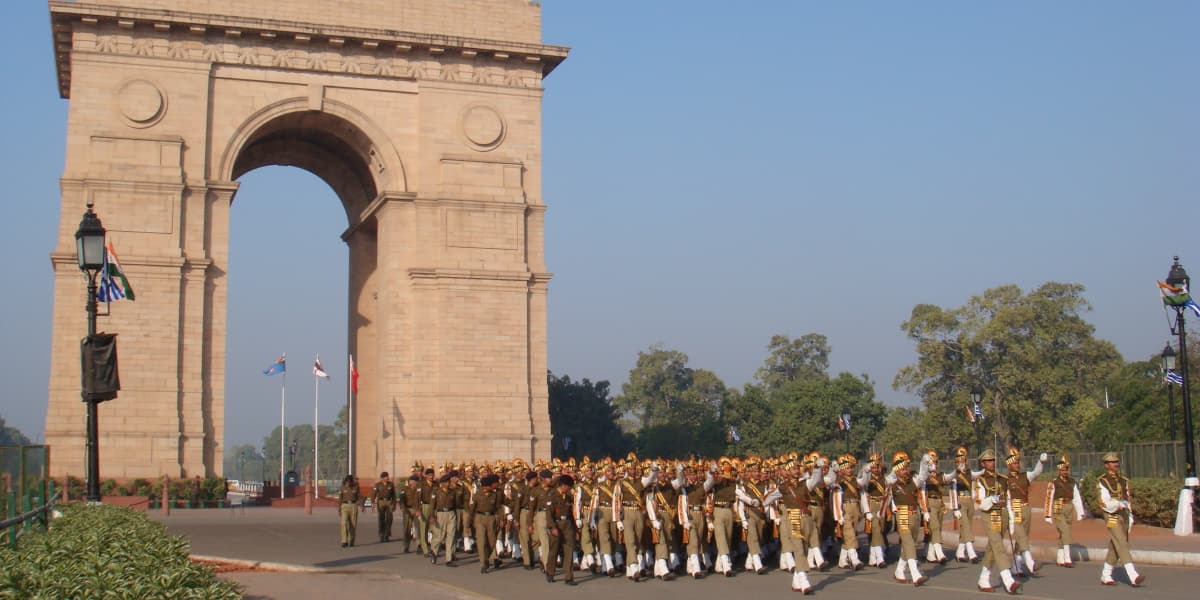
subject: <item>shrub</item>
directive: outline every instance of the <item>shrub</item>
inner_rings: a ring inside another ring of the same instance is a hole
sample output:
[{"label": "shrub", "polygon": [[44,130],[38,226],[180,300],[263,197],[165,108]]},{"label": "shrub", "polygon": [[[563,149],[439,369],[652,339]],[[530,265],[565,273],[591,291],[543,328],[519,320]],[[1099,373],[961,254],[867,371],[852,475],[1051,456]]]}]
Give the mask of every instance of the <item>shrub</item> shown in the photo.
[{"label": "shrub", "polygon": [[[1132,490],[1132,510],[1135,522],[1160,527],[1172,527],[1175,523],[1179,493],[1182,488],[1181,483],[1175,479],[1155,478],[1135,478],[1130,480],[1130,486]],[[1104,473],[1103,468],[1089,472],[1080,482],[1080,490],[1087,508],[1094,516],[1102,516],[1103,512],[1099,501],[1098,480]]]},{"label": "shrub", "polygon": [[151,483],[147,480],[143,478],[137,478],[130,485],[132,495],[139,496],[147,496],[151,495]]},{"label": "shrub", "polygon": [[63,507],[63,516],[53,522],[48,532],[30,531],[21,538],[16,548],[0,547],[0,598],[61,598],[84,599],[115,598],[140,599],[178,599],[189,598],[234,599],[242,597],[236,584],[216,579],[211,568],[189,561],[187,543],[181,538],[168,535],[163,525],[153,522],[142,513],[125,507],[75,504]]}]

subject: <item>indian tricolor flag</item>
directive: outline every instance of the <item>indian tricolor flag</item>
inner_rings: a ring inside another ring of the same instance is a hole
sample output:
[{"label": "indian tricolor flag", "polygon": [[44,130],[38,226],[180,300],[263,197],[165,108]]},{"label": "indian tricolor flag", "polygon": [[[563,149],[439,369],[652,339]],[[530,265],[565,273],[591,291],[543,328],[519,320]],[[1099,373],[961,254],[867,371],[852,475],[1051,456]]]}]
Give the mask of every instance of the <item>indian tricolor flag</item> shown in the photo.
[{"label": "indian tricolor flag", "polygon": [[1179,308],[1186,308],[1190,309],[1200,318],[1200,306],[1191,298],[1186,285],[1177,287],[1161,281],[1157,282],[1159,288],[1163,303],[1168,306]]},{"label": "indian tricolor flag", "polygon": [[112,302],[122,299],[135,300],[134,292],[126,277],[110,242],[106,246],[104,265],[101,271],[101,276],[97,292],[97,300],[101,302]]}]

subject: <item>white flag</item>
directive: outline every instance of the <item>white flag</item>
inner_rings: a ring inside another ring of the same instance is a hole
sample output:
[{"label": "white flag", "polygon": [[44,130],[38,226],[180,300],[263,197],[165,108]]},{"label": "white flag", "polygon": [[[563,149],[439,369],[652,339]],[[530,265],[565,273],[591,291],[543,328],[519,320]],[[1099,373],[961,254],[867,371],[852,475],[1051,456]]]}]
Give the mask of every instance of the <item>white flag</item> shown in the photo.
[{"label": "white flag", "polygon": [[313,372],[315,376],[326,379],[330,379],[330,375],[324,371],[319,359],[319,354],[315,360],[313,368]]}]

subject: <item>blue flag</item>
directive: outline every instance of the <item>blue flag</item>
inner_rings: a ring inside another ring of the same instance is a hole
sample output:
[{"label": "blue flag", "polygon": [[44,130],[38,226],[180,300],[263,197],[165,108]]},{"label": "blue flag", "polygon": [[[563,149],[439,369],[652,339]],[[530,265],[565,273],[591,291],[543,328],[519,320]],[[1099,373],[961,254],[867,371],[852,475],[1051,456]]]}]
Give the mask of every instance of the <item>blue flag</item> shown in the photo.
[{"label": "blue flag", "polygon": [[263,370],[263,374],[267,376],[272,376],[276,374],[283,373],[286,371],[286,352],[276,361],[267,368]]}]

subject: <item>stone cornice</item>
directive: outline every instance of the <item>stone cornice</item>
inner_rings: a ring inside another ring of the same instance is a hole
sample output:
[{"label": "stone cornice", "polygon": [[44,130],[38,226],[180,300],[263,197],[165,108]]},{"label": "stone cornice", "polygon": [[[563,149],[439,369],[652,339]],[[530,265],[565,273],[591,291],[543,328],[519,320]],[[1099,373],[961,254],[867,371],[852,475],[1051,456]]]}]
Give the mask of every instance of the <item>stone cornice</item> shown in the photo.
[{"label": "stone cornice", "polygon": [[[501,64],[518,64],[537,68],[542,79],[567,57],[569,47],[344,26],[334,26],[288,21],[215,15],[177,11],[117,7],[62,0],[49,0],[60,96],[69,98],[74,29],[79,25],[112,25],[132,33],[140,25],[162,38],[178,30],[201,44],[209,34],[228,40],[256,39],[261,46],[283,46],[290,55],[305,54],[293,46],[334,51],[356,48],[355,54],[373,55],[371,62],[342,60],[331,66],[299,56],[300,69],[339,72],[375,74],[383,76],[460,81],[467,75],[471,82],[515,87],[541,87],[514,77],[506,77],[484,72],[465,74],[456,69],[436,69],[436,75],[420,68],[410,69],[403,64],[391,65],[395,61],[406,63],[405,57],[421,56],[441,62],[454,55],[473,64],[483,60]],[[208,47],[195,56],[180,45],[169,49],[168,58],[240,63],[245,58],[235,54],[232,59]],[[267,56],[261,51],[255,60],[285,60],[296,56]],[[115,45],[98,50],[118,53],[122,50]],[[292,66],[286,63],[259,66]],[[131,53],[137,56],[139,48],[134,46]]]}]

